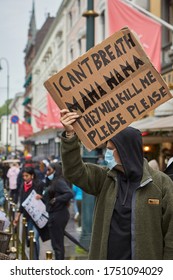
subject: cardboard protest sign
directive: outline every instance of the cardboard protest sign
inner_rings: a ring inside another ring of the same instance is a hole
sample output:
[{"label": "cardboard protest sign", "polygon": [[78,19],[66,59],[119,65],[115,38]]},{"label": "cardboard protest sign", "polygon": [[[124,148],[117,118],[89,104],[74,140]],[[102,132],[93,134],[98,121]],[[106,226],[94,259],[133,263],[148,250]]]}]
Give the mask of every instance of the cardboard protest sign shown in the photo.
[{"label": "cardboard protest sign", "polygon": [[89,150],[92,150],[109,140],[112,136],[119,132],[133,122],[144,116],[148,112],[152,110],[172,97],[166,84],[160,75],[151,63],[136,37],[128,28],[124,28],[111,36],[84,54],[58,73],[47,80],[44,84],[46,88],[60,109],[66,108],[72,111],[77,111],[80,116],[74,125],[75,131],[82,142]]},{"label": "cardboard protest sign", "polygon": [[48,216],[48,212],[46,210],[45,204],[41,201],[43,200],[38,200],[35,198],[37,193],[36,194],[35,190],[32,190],[32,191],[28,197],[25,200],[22,204],[22,205],[34,221],[40,229],[41,228],[42,228],[47,224],[49,215]]}]

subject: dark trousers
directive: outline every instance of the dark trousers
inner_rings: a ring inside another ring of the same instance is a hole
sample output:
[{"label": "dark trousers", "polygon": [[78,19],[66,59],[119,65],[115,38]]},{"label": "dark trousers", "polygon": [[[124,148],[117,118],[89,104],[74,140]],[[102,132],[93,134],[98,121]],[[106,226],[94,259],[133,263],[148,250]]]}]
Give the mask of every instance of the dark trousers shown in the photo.
[{"label": "dark trousers", "polygon": [[49,219],[48,223],[49,231],[52,247],[54,251],[56,260],[63,260],[64,258],[65,253],[64,248],[64,234],[65,228],[68,222],[70,216],[69,213],[68,209],[64,209],[57,212],[51,213],[49,213]]},{"label": "dark trousers", "polygon": [[16,205],[18,202],[18,189],[14,189],[10,190],[10,198],[11,196],[13,201]]}]

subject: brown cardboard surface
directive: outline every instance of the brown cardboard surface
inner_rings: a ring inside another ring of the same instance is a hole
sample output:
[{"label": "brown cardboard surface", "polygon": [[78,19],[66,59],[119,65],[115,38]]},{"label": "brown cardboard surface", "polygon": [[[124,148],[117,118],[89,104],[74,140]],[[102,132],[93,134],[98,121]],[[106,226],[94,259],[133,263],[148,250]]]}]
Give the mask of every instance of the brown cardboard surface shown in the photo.
[{"label": "brown cardboard surface", "polygon": [[160,75],[151,63],[135,36],[128,28],[124,28],[111,36],[96,46],[74,61],[61,71],[47,80],[44,85],[60,109],[67,108],[71,111],[77,111],[81,117],[77,120],[74,126],[75,131],[82,142],[89,150],[92,150],[109,140],[112,136],[119,132],[133,122],[143,117],[148,112],[152,110],[172,97],[166,84]]}]

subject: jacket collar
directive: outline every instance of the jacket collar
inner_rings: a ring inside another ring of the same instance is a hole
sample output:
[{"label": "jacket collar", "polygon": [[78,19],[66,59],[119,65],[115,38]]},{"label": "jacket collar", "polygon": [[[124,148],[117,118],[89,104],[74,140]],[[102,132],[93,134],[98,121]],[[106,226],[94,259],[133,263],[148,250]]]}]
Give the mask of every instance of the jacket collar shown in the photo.
[{"label": "jacket collar", "polygon": [[140,185],[140,187],[142,187],[153,181],[152,178],[152,177],[149,171],[149,168],[147,160],[144,158],[143,171],[143,175]]},{"label": "jacket collar", "polygon": [[[143,170],[143,174],[142,179],[140,185],[140,187],[142,187],[148,184],[148,183],[153,181],[151,175],[149,171],[148,164],[147,160],[144,158]],[[117,178],[117,171],[115,169],[109,170],[108,168],[107,174],[108,176],[113,178],[115,181]]]}]

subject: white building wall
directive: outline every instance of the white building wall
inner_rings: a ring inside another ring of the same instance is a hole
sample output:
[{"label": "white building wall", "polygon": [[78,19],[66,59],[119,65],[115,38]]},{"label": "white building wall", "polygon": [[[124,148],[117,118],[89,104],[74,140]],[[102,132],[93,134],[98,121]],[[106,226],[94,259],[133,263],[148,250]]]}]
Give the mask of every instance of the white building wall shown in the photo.
[{"label": "white building wall", "polygon": [[70,63],[75,59],[86,52],[86,18],[85,18],[81,15],[86,11],[87,7],[87,2],[86,0],[82,1],[80,7],[78,5],[78,1],[72,0],[73,1],[69,1],[69,2],[66,9],[66,24],[67,28],[66,33],[66,41],[67,45],[66,54],[67,58],[66,65]]},{"label": "white building wall", "polygon": [[8,116],[8,128],[7,125],[7,116],[5,115],[1,117],[1,146],[4,147],[4,151],[6,150],[7,140],[7,128],[8,130],[8,146],[11,146],[12,142],[12,141],[11,137],[12,139],[11,123],[10,121],[11,115]]},{"label": "white building wall", "polygon": [[132,0],[130,1],[137,5],[139,5],[143,8],[148,10],[149,8],[150,2],[149,4],[150,0]]},{"label": "white building wall", "polygon": [[[20,118],[19,119],[20,122],[24,120],[23,115],[24,117],[24,107],[22,104],[24,100],[23,93],[17,93],[15,96],[13,101],[11,105],[10,103],[11,111],[11,116],[16,115]],[[24,137],[19,137],[18,132],[18,124],[11,123],[11,119],[10,118],[11,134],[11,145],[12,151],[15,151],[15,149],[23,151],[23,146],[21,142],[24,140]]]},{"label": "white building wall", "polygon": [[107,2],[104,0],[95,0],[95,4],[94,9],[99,15],[99,16],[95,18],[95,44],[101,43],[103,40],[109,36],[108,27],[107,10]]},{"label": "white building wall", "polygon": [[[64,10],[55,20],[53,24],[53,28],[51,28],[45,38],[42,46],[34,60],[33,68],[32,73],[33,78],[32,99],[32,108],[34,114],[39,115],[39,111],[40,111],[46,114],[47,112],[47,97],[46,99],[47,93],[46,89],[44,86],[44,82],[51,76],[59,71],[66,66],[65,61],[66,53],[65,40],[66,42],[65,35],[65,15]],[[35,119],[36,118],[32,117],[32,124],[34,133],[39,131],[36,125]]]},{"label": "white building wall", "polygon": [[[86,18],[81,15],[87,10],[87,0],[82,0],[79,8],[78,1],[74,0],[69,1],[65,0],[57,13],[57,16],[44,41],[34,60],[32,74],[32,106],[34,114],[39,115],[38,110],[46,114],[47,112],[47,102],[46,95],[47,93],[43,83],[50,77],[65,67],[75,59],[86,52]],[[99,13],[105,9],[105,0],[100,1],[96,0],[95,3],[95,7],[99,9]],[[102,37],[98,36],[102,27],[98,21],[96,33],[96,43],[102,41]],[[35,119],[36,118],[32,117],[32,123],[34,134],[40,130],[36,125]]]}]

